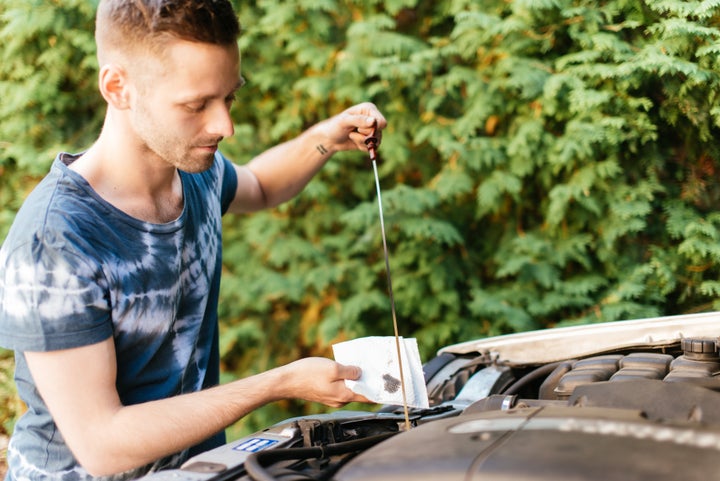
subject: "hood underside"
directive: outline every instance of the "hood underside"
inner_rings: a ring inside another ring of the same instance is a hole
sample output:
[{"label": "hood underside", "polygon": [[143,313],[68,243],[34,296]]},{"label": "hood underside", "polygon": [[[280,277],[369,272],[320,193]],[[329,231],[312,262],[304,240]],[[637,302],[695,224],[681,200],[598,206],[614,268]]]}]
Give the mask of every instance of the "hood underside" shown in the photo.
[{"label": "hood underside", "polygon": [[674,344],[682,338],[716,336],[720,333],[720,312],[712,312],[691,315],[663,317],[555,328],[500,336],[457,344],[441,349],[440,353],[446,352],[456,354],[481,353],[492,353],[500,361],[514,364],[547,363],[570,358],[583,357],[616,350],[637,347],[657,348]]}]

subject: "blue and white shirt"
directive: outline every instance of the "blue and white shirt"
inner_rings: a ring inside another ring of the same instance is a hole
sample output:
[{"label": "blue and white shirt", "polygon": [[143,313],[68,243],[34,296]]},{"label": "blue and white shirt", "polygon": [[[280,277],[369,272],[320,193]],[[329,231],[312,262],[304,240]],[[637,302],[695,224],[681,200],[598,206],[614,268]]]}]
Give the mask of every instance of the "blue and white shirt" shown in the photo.
[{"label": "blue and white shirt", "polygon": [[[50,171],[24,202],[0,251],[0,345],[15,351],[17,389],[29,409],[17,422],[8,450],[8,480],[82,480],[91,478],[68,450],[33,382],[23,355],[24,351],[49,351],[89,345],[113,337],[117,356],[117,389],[123,404],[128,405],[193,392],[218,383],[219,372],[217,310],[221,265],[221,218],[236,193],[237,177],[229,161],[217,153],[213,167],[199,174],[181,173],[185,208],[177,220],[164,224],[153,224],[133,218],[102,199],[81,176],[67,167],[77,156],[61,153],[55,160]],[[161,461],[145,470],[180,461],[189,453],[181,453],[173,459]],[[203,449],[223,443],[222,432]],[[112,479],[132,478],[142,473],[135,471]]]}]

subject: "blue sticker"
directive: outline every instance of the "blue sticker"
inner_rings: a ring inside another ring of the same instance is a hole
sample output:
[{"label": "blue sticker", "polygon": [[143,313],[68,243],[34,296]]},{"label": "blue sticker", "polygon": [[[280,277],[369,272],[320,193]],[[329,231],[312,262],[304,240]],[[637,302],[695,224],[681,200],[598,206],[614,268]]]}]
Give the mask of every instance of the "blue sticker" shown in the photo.
[{"label": "blue sticker", "polygon": [[278,441],[276,440],[261,438],[251,438],[232,448],[234,450],[254,453],[260,451],[278,443]]}]

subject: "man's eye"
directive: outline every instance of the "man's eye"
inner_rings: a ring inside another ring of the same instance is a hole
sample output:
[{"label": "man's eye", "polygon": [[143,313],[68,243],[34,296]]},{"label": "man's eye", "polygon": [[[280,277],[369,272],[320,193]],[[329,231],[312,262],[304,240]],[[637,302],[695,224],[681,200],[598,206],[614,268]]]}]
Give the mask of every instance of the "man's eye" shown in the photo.
[{"label": "man's eye", "polygon": [[207,103],[203,102],[196,102],[198,103],[193,103],[185,104],[185,108],[189,111],[193,113],[197,113],[200,112],[205,109]]}]

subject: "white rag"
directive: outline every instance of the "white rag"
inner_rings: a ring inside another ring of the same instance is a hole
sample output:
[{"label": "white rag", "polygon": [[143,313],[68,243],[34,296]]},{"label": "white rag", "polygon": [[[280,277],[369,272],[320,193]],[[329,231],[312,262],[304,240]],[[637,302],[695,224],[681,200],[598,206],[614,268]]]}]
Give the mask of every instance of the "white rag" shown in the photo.
[{"label": "white rag", "polygon": [[[396,341],[394,337],[371,336],[343,342],[333,345],[334,359],[341,364],[359,366],[362,370],[362,376],[357,381],[345,380],[348,388],[374,402],[382,404],[403,405],[403,399]],[[399,338],[407,402],[408,407],[429,408],[429,402],[416,338]]]}]

